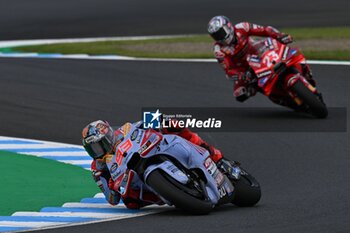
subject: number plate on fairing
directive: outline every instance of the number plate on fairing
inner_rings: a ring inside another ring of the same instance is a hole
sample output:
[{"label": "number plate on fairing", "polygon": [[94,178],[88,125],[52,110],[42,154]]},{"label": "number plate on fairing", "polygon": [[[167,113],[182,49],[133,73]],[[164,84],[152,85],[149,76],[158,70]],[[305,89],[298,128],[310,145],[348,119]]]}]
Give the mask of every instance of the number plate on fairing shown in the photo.
[{"label": "number plate on fairing", "polygon": [[235,188],[233,186],[226,176],[222,174],[222,173],[217,167],[213,160],[209,157],[205,160],[204,165],[206,169],[207,169],[209,174],[213,177],[216,182],[220,198],[222,198],[227,195],[230,196]]}]

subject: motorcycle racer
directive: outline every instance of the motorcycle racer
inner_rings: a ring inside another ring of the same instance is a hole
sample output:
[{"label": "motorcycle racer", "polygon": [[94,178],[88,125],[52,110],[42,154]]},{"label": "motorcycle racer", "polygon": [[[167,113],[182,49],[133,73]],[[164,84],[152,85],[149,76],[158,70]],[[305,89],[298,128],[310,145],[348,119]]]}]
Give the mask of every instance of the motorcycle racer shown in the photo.
[{"label": "motorcycle racer", "polygon": [[[242,102],[255,95],[257,91],[255,83],[255,78],[250,71],[247,59],[250,54],[259,54],[259,51],[253,46],[254,41],[250,36],[270,37],[284,44],[288,44],[293,42],[292,36],[278,31],[278,30],[270,26],[267,27],[247,22],[243,22],[233,25],[226,16],[215,16],[208,22],[208,32],[215,41],[214,48],[214,54],[217,60],[226,73],[226,77],[234,82],[233,91],[237,101]],[[306,78],[312,78],[311,70],[307,64],[303,64],[301,67]],[[310,80],[314,83],[309,82],[315,86],[314,80]],[[286,105],[286,104],[278,102],[278,104]],[[278,100],[271,100],[275,102]]]},{"label": "motorcycle racer", "polygon": [[[122,199],[127,208],[136,209],[152,204],[164,204],[160,198],[152,192],[144,189],[141,191],[136,184],[137,180],[132,178],[135,174],[132,171],[126,171],[127,176],[132,181],[128,183],[128,187],[125,192],[121,192],[117,183],[117,181],[112,179],[110,172],[107,167],[106,162],[116,152],[116,148],[123,140],[125,135],[128,134],[132,125],[131,123],[126,123],[115,131],[107,121],[97,120],[87,125],[82,131],[82,142],[84,147],[87,152],[93,159],[91,166],[92,175],[96,183],[103,193],[110,204],[115,205]],[[230,173],[230,170],[235,163],[231,161],[224,159],[221,151],[207,143],[195,133],[186,128],[166,128],[159,131],[164,134],[175,134],[187,140],[208,150],[211,158],[223,172]],[[132,124],[138,128],[142,128],[142,122],[137,122]]]}]

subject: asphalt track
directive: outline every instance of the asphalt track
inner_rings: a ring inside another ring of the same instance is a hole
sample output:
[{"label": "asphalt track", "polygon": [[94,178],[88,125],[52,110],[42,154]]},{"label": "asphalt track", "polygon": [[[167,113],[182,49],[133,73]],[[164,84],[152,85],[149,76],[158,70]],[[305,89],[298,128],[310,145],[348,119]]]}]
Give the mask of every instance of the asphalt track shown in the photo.
[{"label": "asphalt track", "polygon": [[346,0],[320,0],[314,1],[296,0],[290,1],[270,0],[262,1],[258,0],[244,1],[210,0],[146,0],[119,1],[113,0],[0,0],[1,11],[0,18],[0,40],[23,39],[30,39],[91,37],[152,35],[200,33],[206,33],[206,24],[213,15],[224,14],[230,17],[234,22],[247,21],[279,27],[286,27],[343,26],[350,26],[350,2]]},{"label": "asphalt track", "polygon": [[[132,121],[140,120],[142,107],[151,106],[242,107],[232,99],[231,87],[217,64],[209,63],[150,62],[120,61],[51,60],[41,59],[0,59],[1,80],[0,103],[1,108],[0,121],[0,131],[2,135],[57,141],[76,144],[80,143],[80,130],[90,121],[101,118],[109,120],[112,125],[119,125],[127,120]],[[204,135],[221,148],[228,158],[239,160],[250,171],[255,175],[262,185],[263,196],[258,206],[251,208],[239,208],[229,205],[220,207],[208,216],[189,216],[181,212],[173,211],[142,217],[118,221],[60,229],[45,230],[45,232],[178,232],[248,232],[253,233],[270,232],[349,232],[350,228],[349,173],[350,160],[348,159],[350,139],[347,126],[347,132],[322,133],[318,132],[242,133],[208,133]],[[350,85],[349,66],[324,66],[314,65],[312,69],[329,107],[350,107],[350,98],[348,89]],[[294,121],[320,121],[320,124],[327,124],[328,120],[319,120],[301,117],[287,110],[276,106],[276,111],[257,114],[257,119],[263,117],[287,124]],[[242,105],[248,107],[274,106],[261,95]],[[331,112],[329,119],[336,117]],[[266,123],[273,124],[273,120]]]}]

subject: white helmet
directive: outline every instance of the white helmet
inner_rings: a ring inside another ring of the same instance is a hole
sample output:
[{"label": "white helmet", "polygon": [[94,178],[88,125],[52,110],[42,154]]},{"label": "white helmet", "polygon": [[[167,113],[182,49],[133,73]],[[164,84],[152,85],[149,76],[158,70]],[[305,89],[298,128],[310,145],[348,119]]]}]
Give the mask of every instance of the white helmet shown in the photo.
[{"label": "white helmet", "polygon": [[236,39],[234,29],[229,19],[225,16],[215,16],[209,21],[208,26],[208,32],[213,39],[218,42],[223,44],[227,44],[228,45],[232,43],[236,43]]}]

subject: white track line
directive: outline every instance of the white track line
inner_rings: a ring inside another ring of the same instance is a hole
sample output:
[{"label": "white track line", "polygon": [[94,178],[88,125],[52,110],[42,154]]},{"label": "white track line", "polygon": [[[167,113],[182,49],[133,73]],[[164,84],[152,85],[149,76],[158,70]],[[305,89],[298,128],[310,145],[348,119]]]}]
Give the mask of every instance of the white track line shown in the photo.
[{"label": "white track line", "polygon": [[108,218],[112,218],[118,216],[122,216],[120,215],[126,216],[133,215],[130,213],[121,214],[119,213],[106,213],[86,212],[27,212],[24,211],[20,212],[16,212],[11,216],[26,216],[55,217],[74,217],[93,218],[102,218],[100,219]]},{"label": "white track line", "polygon": [[66,152],[62,151],[64,152],[21,152],[21,154],[34,155],[40,157],[44,156],[48,157],[59,156],[63,156],[67,157],[76,156],[84,158],[90,158],[86,152],[73,151],[71,152]]},{"label": "white track line", "polygon": [[69,202],[62,205],[64,206],[61,207],[77,208],[75,207],[82,208],[104,208],[121,209],[125,209],[125,206],[123,205],[119,205],[113,206],[108,203],[87,203],[73,202]]},{"label": "white track line", "polygon": [[[85,60],[101,60],[124,61],[141,61],[146,62],[150,61],[157,62],[182,62],[205,63],[209,63],[218,62],[214,59],[182,59],[172,58],[174,59],[168,58],[143,58],[129,57],[113,55],[102,55],[100,56],[84,54],[61,55],[55,55],[51,56],[35,54],[9,54],[0,52],[0,57],[7,58],[24,58],[47,59],[62,59]],[[308,60],[307,63],[317,65],[341,65],[348,66],[350,65],[350,61],[334,61],[312,60]]]},{"label": "white track line", "polygon": [[[91,224],[107,222],[124,219],[131,218],[139,217],[147,215],[159,213],[160,212],[160,208],[159,210],[152,210],[145,212],[135,213],[131,215],[123,214],[125,215],[119,215],[116,217],[115,217],[104,219],[93,221],[77,223],[70,223],[65,225],[53,226],[44,227],[40,227],[40,230],[52,229],[57,228],[69,227],[76,226],[87,225]],[[24,230],[20,232],[34,232],[38,230],[39,229],[30,229],[28,230]],[[161,210],[164,211],[169,210],[169,208],[165,207]],[[147,208],[142,208],[144,209],[148,208],[146,207]]]},{"label": "white track line", "polygon": [[65,163],[76,165],[83,165],[87,164],[90,165],[92,161],[92,159],[88,160],[56,160],[60,162]]},{"label": "white track line", "polygon": [[35,227],[35,228],[60,225],[65,224],[69,224],[69,222],[33,222],[27,221],[29,222],[17,221],[0,221],[0,227]]},{"label": "white track line", "polygon": [[121,37],[109,37],[87,38],[79,38],[57,39],[44,39],[22,40],[16,40],[4,41],[0,41],[0,48],[15,47],[19,46],[36,45],[52,44],[65,43],[71,43],[90,42],[111,41],[115,41],[136,40],[163,39],[171,38],[188,37],[197,35],[195,34],[188,34],[186,35],[159,35],[143,36]]},{"label": "white track line", "polygon": [[48,145],[52,145],[58,147],[69,147],[82,148],[82,146],[72,144],[62,143],[55,142],[42,140],[38,140],[22,138],[10,137],[4,136],[0,136],[0,141],[9,140],[15,140],[26,141],[31,142],[44,143]]},{"label": "white track line", "polygon": [[[0,144],[0,149],[4,150],[6,149],[10,150],[21,149],[46,149],[57,148],[57,145],[51,144]],[[69,146],[65,146],[65,148],[69,148]],[[61,145],[60,147],[62,147]]]},{"label": "white track line", "polygon": [[99,193],[95,195],[94,198],[105,198],[105,197],[103,193]]}]

